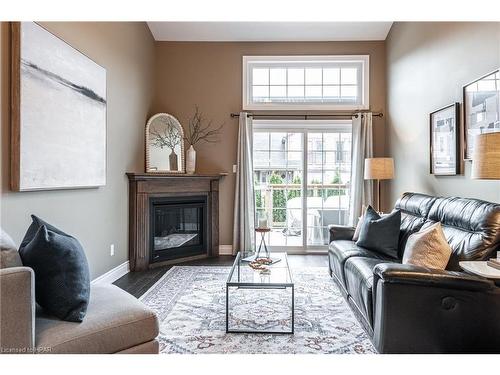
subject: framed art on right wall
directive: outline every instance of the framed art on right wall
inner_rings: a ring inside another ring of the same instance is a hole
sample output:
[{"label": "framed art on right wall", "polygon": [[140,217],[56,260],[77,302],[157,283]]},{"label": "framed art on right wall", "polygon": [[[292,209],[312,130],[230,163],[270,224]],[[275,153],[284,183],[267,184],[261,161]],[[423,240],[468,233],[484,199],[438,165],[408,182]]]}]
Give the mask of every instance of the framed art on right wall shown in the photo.
[{"label": "framed art on right wall", "polygon": [[500,132],[500,74],[498,69],[468,84],[463,87],[464,143],[464,160],[471,160],[473,153],[474,137],[479,134],[487,133]]},{"label": "framed art on right wall", "polygon": [[460,174],[460,140],[459,133],[460,121],[459,103],[454,103],[430,113],[430,173],[438,176],[453,175]]}]

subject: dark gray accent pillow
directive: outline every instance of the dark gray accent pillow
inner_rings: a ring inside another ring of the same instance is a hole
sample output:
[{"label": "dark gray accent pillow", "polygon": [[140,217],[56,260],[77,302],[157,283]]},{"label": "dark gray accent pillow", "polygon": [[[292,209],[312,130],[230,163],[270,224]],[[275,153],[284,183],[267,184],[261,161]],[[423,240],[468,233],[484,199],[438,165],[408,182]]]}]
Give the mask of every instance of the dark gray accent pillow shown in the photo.
[{"label": "dark gray accent pillow", "polygon": [[79,241],[33,215],[33,220],[23,240],[19,252],[24,265],[33,268],[35,275],[35,292],[36,302],[48,313],[60,319],[75,322],[81,322],[85,316],[90,296],[90,280],[88,264],[84,251]]},{"label": "dark gray accent pillow", "polygon": [[368,206],[363,221],[360,231],[359,238],[356,243],[357,245],[393,258],[397,258],[398,254],[398,246],[401,221],[401,214],[400,210],[395,210],[391,213],[382,217],[370,206]]},{"label": "dark gray accent pillow", "polygon": [[46,222],[35,215],[31,215],[32,223],[28,229],[20,245],[20,249],[21,248],[28,244],[35,236],[37,232],[41,226],[46,226],[48,230],[64,236],[71,237],[59,229]]}]

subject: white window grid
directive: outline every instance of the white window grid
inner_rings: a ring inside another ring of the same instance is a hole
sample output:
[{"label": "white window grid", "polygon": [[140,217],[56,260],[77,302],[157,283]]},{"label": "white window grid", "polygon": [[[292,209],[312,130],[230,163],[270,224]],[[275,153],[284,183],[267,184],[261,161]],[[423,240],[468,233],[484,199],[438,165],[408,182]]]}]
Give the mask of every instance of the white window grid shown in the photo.
[{"label": "white window grid", "polygon": [[[327,109],[336,110],[360,110],[369,108],[369,55],[352,55],[346,56],[331,55],[327,56],[243,56],[243,110],[323,110]],[[267,69],[267,79],[265,83],[260,82],[254,83],[253,77],[254,69]],[[294,69],[301,69],[303,77],[301,83],[290,83],[289,72]],[[321,72],[321,79],[313,83],[308,83],[306,74],[311,68]],[[326,69],[338,69],[338,81],[325,81],[325,73]],[[353,69],[357,72],[355,81],[346,83],[342,73],[347,69]],[[284,74],[284,78],[279,84],[272,81],[271,76],[273,69],[280,69]],[[263,95],[254,96],[254,88],[264,89]],[[305,95],[308,89],[317,90],[316,95]],[[301,89],[302,95],[289,93],[297,88]],[[326,90],[337,89],[338,93],[328,94]],[[278,95],[272,93],[272,89],[278,89],[282,92]],[[348,95],[344,95],[347,90],[351,91]]]}]

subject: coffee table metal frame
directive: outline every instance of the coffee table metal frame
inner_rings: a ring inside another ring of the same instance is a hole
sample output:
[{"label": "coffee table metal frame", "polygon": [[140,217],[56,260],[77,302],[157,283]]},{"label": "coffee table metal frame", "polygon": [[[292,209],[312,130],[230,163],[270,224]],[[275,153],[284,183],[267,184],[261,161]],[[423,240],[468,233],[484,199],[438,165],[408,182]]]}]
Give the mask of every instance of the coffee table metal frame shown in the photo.
[{"label": "coffee table metal frame", "polygon": [[[294,284],[286,253],[283,253],[290,281],[282,283],[258,283],[240,282],[241,252],[238,252],[228,277],[226,284],[226,333],[255,333],[278,334],[294,334],[295,309],[294,296]],[[229,290],[231,287],[239,289],[253,289],[257,290],[274,289],[284,289],[291,288],[291,331],[286,331],[255,330],[249,330],[229,329]],[[234,271],[238,272],[238,281],[231,281]],[[249,267],[248,264],[244,264],[243,267]]]}]

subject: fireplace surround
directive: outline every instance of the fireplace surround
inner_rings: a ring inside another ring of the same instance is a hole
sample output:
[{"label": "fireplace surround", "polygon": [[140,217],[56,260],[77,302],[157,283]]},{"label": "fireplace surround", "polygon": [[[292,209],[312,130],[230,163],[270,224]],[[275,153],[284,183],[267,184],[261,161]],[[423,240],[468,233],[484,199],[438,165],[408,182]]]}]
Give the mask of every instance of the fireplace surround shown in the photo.
[{"label": "fireplace surround", "polygon": [[176,263],[181,261],[204,258],[218,255],[219,237],[219,222],[218,207],[219,181],[225,174],[218,174],[172,175],[156,173],[126,173],[129,180],[129,262],[131,271],[141,271],[156,266]]}]

